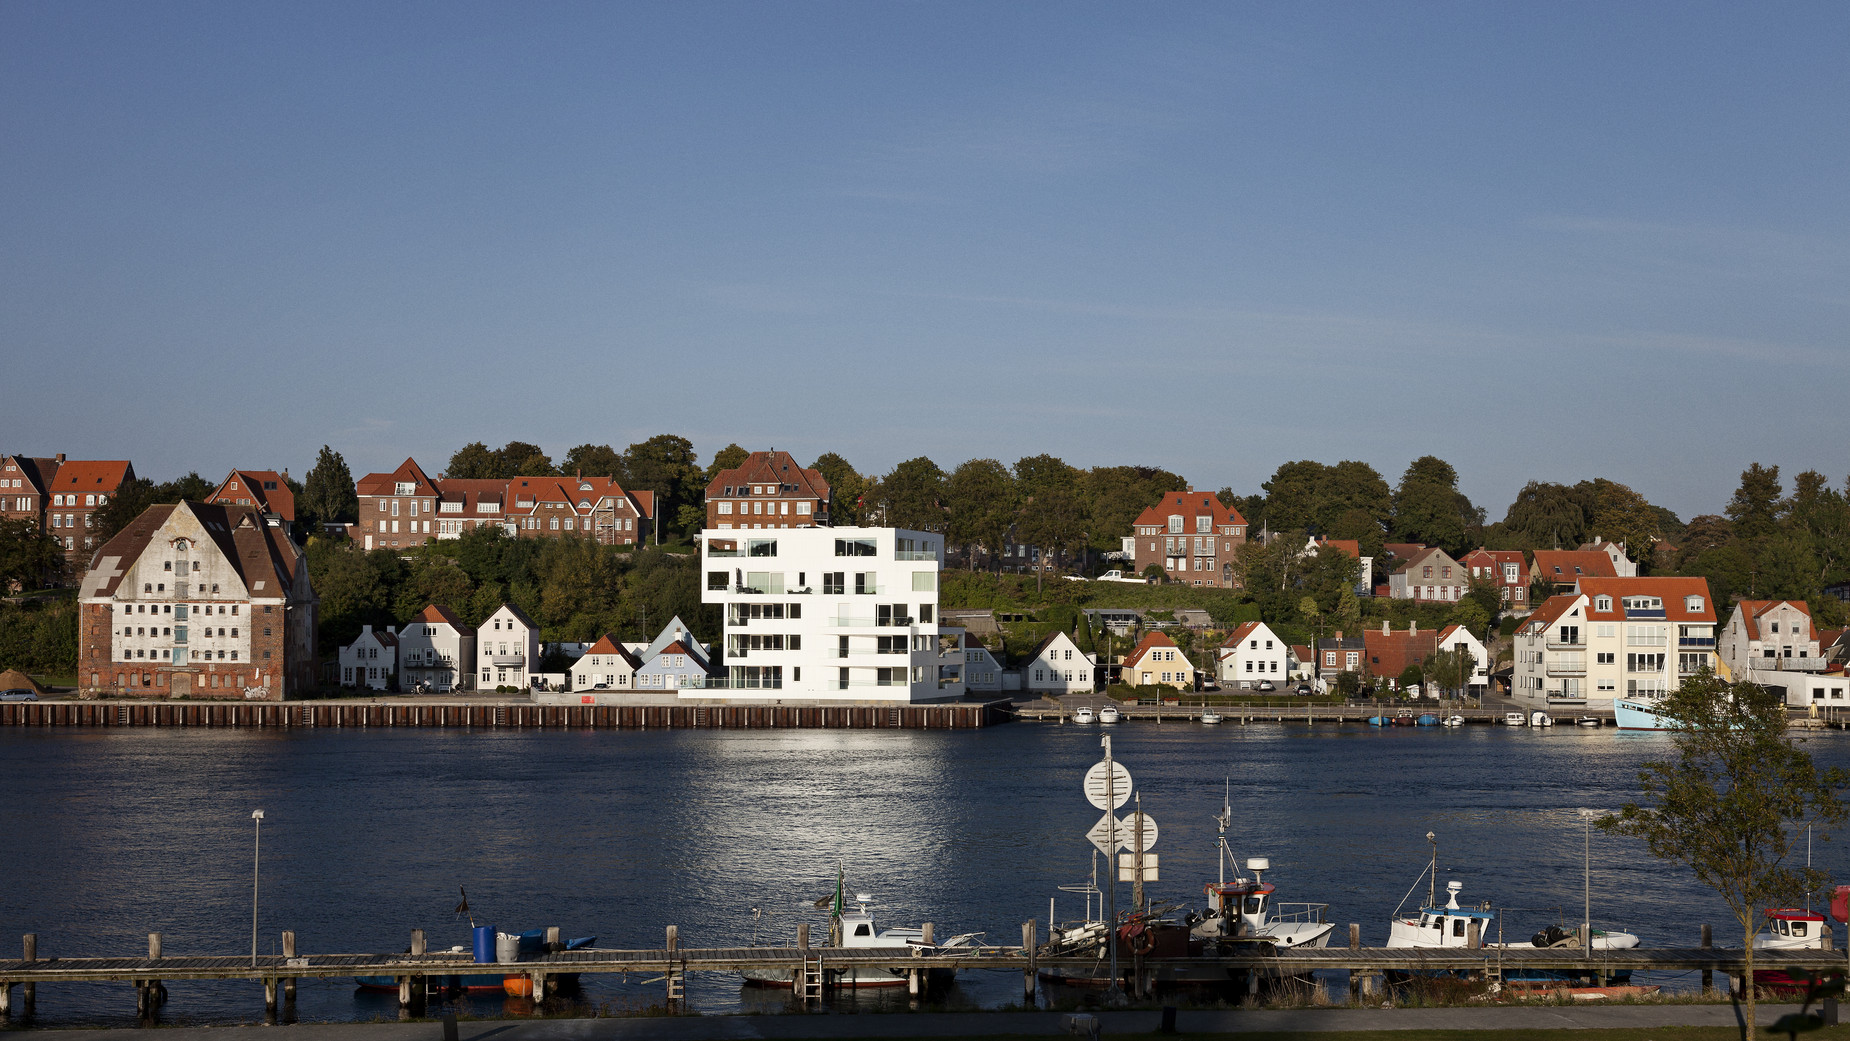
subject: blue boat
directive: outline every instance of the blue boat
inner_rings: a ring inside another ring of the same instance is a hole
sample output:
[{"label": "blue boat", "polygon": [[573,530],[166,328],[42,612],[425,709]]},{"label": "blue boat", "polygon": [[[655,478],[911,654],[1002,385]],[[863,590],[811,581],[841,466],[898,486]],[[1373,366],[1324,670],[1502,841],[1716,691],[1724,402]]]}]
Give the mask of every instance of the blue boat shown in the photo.
[{"label": "blue boat", "polygon": [[1656,710],[1656,699],[1632,696],[1614,698],[1613,702],[1616,726],[1622,730],[1671,730],[1670,722]]},{"label": "blue boat", "polygon": [[[498,991],[514,996],[528,996],[531,992],[531,980],[525,973],[508,971],[496,965],[484,965],[493,971],[455,974],[426,974],[427,989],[439,991]],[[519,934],[518,960],[546,953],[545,930],[532,930]],[[399,986],[394,976],[357,976],[354,981],[363,990],[396,992]],[[558,949],[565,951],[586,949],[595,944],[597,936],[585,936],[564,941]],[[549,973],[550,977],[558,979],[562,986],[568,987],[576,982],[578,973],[559,974]],[[450,949],[447,953],[470,954],[469,948],[458,946]]]},{"label": "blue boat", "polygon": [[1368,717],[1367,721],[1368,725],[1379,727],[1391,725],[1391,720],[1387,717],[1377,715]]},{"label": "blue boat", "polygon": [[1437,726],[1440,722],[1439,717],[1433,714],[1422,714],[1417,718],[1416,725],[1423,727]]}]

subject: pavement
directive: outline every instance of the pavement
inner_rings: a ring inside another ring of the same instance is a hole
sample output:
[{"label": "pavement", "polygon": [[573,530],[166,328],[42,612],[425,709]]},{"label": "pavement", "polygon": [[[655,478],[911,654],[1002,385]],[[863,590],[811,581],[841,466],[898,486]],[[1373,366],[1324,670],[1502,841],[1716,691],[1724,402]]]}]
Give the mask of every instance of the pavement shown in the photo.
[{"label": "pavement", "polygon": [[[456,1041],[731,1041],[880,1038],[951,1038],[981,1036],[1068,1036],[1068,1012],[1007,1012],[703,1016],[465,1021],[457,1024]],[[1668,1004],[1658,1005],[1578,1006],[1543,1005],[1467,1008],[1248,1010],[1178,1010],[1175,1027],[1181,1034],[1310,1033],[1345,1031],[1657,1028],[1671,1026],[1737,1027],[1734,1009],[1727,1004]],[[290,1041],[445,1041],[445,1025],[438,1021],[392,1023],[354,1023],[160,1028],[162,1041],[275,1041],[282,1030]],[[1159,1010],[1095,1012],[1102,1036],[1158,1034],[1163,1013]],[[133,1029],[58,1029],[57,1041],[125,1041],[141,1032]],[[1757,1021],[1766,1025],[1798,1006],[1762,1004]]]}]

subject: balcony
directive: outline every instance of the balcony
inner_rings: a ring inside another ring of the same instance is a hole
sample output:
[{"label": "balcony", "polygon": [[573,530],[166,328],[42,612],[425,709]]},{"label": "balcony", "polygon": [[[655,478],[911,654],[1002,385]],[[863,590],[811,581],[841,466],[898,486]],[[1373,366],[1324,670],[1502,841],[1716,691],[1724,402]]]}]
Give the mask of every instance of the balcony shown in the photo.
[{"label": "balcony", "polygon": [[1747,663],[1748,668],[1757,671],[1778,671],[1823,672],[1828,664],[1828,659],[1821,657],[1770,657],[1750,658]]},{"label": "balcony", "polygon": [[523,668],[526,660],[525,654],[489,654],[484,656],[489,664],[498,668]]},{"label": "balcony", "polygon": [[1551,634],[1544,641],[1545,648],[1549,650],[1580,650],[1584,651],[1587,645],[1584,639],[1565,640]]},{"label": "balcony", "polygon": [[1577,664],[1563,663],[1550,663],[1545,666],[1546,675],[1553,677],[1577,677],[1586,675],[1587,669],[1584,663]]},{"label": "balcony", "polygon": [[827,620],[828,627],[847,628],[874,627],[879,628],[905,628],[914,625],[917,620],[908,616],[899,616],[886,621],[874,618],[837,616]]},{"label": "balcony", "polygon": [[1713,648],[1716,644],[1716,640],[1712,637],[1679,637],[1678,641],[1679,647]]},{"label": "balcony", "polygon": [[916,550],[900,550],[895,553],[895,558],[900,561],[936,561],[938,557],[936,551]]}]

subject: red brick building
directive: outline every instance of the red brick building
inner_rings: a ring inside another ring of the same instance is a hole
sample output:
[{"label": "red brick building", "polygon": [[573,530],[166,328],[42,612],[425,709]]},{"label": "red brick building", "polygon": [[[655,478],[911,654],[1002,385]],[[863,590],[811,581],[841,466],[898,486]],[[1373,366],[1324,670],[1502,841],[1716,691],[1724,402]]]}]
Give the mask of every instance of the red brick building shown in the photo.
[{"label": "red brick building", "polygon": [[287,472],[239,470],[232,470],[206,502],[256,507],[270,525],[290,530],[295,520],[295,507],[292,489],[288,486]]},{"label": "red brick building", "polygon": [[365,548],[409,548],[436,539],[454,538],[483,525],[498,525],[514,537],[591,537],[606,545],[638,544],[649,531],[656,507],[653,492],[626,492],[615,479],[576,477],[518,477],[510,479],[432,479],[410,458],[392,472],[369,474],[355,482],[360,509],[355,539]]},{"label": "red brick building", "polygon": [[802,468],[788,452],[772,451],[752,452],[740,466],[718,472],[706,488],[706,530],[823,527],[829,526],[831,488],[818,470]]},{"label": "red brick building", "polygon": [[306,561],[282,528],[269,525],[255,506],[184,502],[152,506],[97,551],[79,591],[79,683],[82,689],[109,695],[215,697],[280,701],[315,688],[318,599],[310,585]]},{"label": "red brick building", "polygon": [[1165,493],[1161,501],[1143,512],[1134,523],[1135,539],[1134,566],[1139,574],[1153,564],[1162,567],[1168,580],[1199,586],[1236,588],[1232,565],[1238,548],[1246,542],[1246,521],[1238,512],[1223,505],[1214,494],[1190,490]]},{"label": "red brick building", "polygon": [[1499,588],[1502,602],[1513,611],[1527,612],[1530,606],[1527,597],[1528,577],[1523,552],[1515,550],[1492,550],[1479,548],[1465,555],[1460,563],[1467,571],[1471,581],[1475,583],[1491,583]]},{"label": "red brick building", "polygon": [[106,461],[66,461],[60,463],[49,485],[50,501],[47,508],[47,531],[61,541],[73,571],[82,571],[96,547],[92,514],[115,495],[123,483],[135,478],[132,465],[126,460]]},{"label": "red brick building", "polygon": [[0,518],[31,523],[41,531],[45,530],[51,483],[59,466],[64,462],[64,456],[60,454],[51,458],[39,458],[11,455],[0,457]]}]

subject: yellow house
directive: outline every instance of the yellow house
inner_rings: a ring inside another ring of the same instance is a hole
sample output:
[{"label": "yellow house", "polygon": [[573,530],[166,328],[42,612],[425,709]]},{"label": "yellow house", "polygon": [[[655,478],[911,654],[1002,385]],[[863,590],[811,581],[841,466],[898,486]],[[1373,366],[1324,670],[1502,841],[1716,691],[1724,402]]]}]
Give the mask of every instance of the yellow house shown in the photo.
[{"label": "yellow house", "polygon": [[1147,634],[1127,656],[1122,667],[1121,675],[1123,682],[1135,685],[1168,685],[1183,690],[1193,690],[1195,686],[1195,669],[1176,643],[1163,633],[1152,632]]}]

